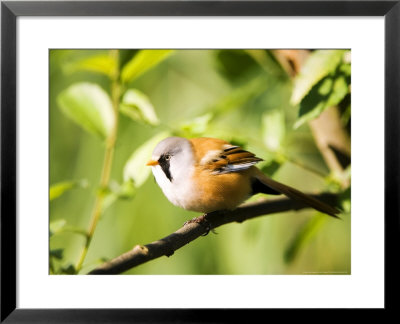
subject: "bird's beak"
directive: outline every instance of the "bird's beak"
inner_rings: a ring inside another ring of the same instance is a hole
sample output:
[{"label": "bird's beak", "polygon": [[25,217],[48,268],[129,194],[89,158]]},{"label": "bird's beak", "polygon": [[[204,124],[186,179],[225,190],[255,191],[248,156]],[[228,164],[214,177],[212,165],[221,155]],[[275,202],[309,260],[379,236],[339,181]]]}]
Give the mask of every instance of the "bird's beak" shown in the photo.
[{"label": "bird's beak", "polygon": [[149,166],[154,166],[159,164],[159,162],[154,160],[151,160],[147,162],[146,165]]}]

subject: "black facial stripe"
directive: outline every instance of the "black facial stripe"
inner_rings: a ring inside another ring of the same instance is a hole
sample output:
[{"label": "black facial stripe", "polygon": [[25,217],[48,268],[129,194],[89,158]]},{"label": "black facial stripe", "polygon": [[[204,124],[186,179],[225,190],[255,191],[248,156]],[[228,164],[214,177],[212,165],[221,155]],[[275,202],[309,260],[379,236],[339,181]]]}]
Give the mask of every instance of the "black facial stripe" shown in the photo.
[{"label": "black facial stripe", "polygon": [[158,161],[160,166],[168,179],[169,179],[171,183],[173,179],[172,178],[170,171],[170,160],[166,158],[166,155],[162,155],[159,159]]}]

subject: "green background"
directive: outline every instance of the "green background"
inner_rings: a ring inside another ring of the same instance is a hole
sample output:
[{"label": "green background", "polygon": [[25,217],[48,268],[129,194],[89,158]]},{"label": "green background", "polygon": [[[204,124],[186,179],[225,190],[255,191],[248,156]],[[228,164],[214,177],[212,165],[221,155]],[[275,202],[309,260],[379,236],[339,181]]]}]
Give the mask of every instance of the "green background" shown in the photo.
[{"label": "green background", "polygon": [[[221,138],[241,145],[266,161],[258,166],[279,181],[306,192],[332,191],[340,194],[343,189],[337,186],[316,145],[306,121],[298,128],[293,127],[299,119],[299,104],[290,103],[296,82],[281,66],[271,51],[215,50],[177,50],[125,85],[127,89],[137,89],[147,96],[154,108],[160,124],[153,125],[145,120],[134,120],[123,114],[119,114],[118,133],[111,173],[110,190],[124,183],[124,166],[134,151],[153,136],[164,131],[188,137],[206,136]],[[170,257],[162,257],[130,270],[125,274],[256,274],[351,273],[350,240],[350,212],[343,213],[340,220],[319,213],[309,208],[297,212],[288,212],[257,218],[240,224],[232,223],[216,229],[217,234],[211,233],[192,242],[178,250]],[[50,50],[50,186],[70,180],[84,181],[84,186],[76,186],[50,201],[50,224],[63,224],[67,227],[84,230],[88,228],[91,213],[98,189],[104,154],[105,144],[102,139],[89,133],[60,109],[59,96],[68,87],[79,82],[90,82],[98,85],[110,95],[111,82],[106,74],[78,64],[93,57],[108,55],[108,50]],[[91,243],[81,273],[86,273],[98,265],[127,251],[137,244],[146,244],[166,236],[180,228],[185,221],[199,215],[173,206],[165,197],[151,175],[142,185],[135,189],[133,196],[115,200],[102,214]],[[77,263],[84,244],[84,236],[73,232],[60,230],[49,238],[50,250],[59,256],[52,258],[55,273],[67,273],[66,268]],[[120,69],[140,52],[136,50],[120,50]],[[342,122],[349,130],[349,117]],[[269,196],[259,195],[251,199],[265,198]],[[341,109],[344,116],[349,110]]]}]

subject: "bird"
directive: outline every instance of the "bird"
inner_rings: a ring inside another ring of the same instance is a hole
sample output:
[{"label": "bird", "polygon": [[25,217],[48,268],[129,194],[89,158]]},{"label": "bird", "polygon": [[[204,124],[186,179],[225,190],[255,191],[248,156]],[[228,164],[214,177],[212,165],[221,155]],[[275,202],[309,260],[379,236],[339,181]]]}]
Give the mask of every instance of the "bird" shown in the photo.
[{"label": "bird", "polygon": [[337,218],[340,210],[296,189],[272,179],[259,170],[255,165],[263,160],[254,154],[224,140],[209,137],[187,138],[173,136],[164,139],[155,146],[151,158],[146,165],[151,166],[153,174],[157,183],[167,198],[171,203],[184,209],[206,214],[211,212],[233,210],[250,197],[258,193],[273,195],[285,195],[291,199],[301,202],[321,212]]}]

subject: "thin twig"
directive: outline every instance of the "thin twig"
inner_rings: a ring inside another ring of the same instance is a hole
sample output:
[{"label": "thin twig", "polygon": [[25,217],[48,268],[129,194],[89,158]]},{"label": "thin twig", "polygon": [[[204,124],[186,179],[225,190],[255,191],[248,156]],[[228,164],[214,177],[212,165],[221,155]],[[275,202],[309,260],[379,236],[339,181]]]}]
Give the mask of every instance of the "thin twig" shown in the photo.
[{"label": "thin twig", "polygon": [[98,222],[103,210],[104,194],[103,190],[107,188],[109,183],[115,145],[117,137],[118,123],[118,114],[120,95],[119,68],[119,50],[110,50],[110,55],[112,55],[116,61],[113,78],[112,77],[111,92],[112,102],[114,117],[115,121],[111,132],[106,141],[106,146],[100,180],[100,191],[96,196],[95,202],[92,210],[88,232],[87,231],[85,244],[77,264],[76,269],[77,273],[81,270]]},{"label": "thin twig", "polygon": [[[199,223],[195,222],[188,223],[175,232],[157,241],[144,245],[137,245],[131,250],[101,265],[88,274],[119,274],[132,268],[139,265],[162,256],[171,256],[175,251],[199,237],[207,233],[211,230],[225,224],[236,222],[240,223],[244,221],[255,217],[293,210],[299,210],[309,207],[300,202],[292,200],[288,198],[270,199],[272,200],[250,203],[242,206],[232,211],[224,212],[215,212],[205,215],[205,221]],[[337,199],[337,194],[324,193],[317,195],[311,195],[315,198],[335,206]]]}]

